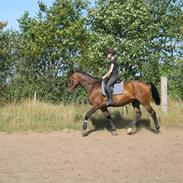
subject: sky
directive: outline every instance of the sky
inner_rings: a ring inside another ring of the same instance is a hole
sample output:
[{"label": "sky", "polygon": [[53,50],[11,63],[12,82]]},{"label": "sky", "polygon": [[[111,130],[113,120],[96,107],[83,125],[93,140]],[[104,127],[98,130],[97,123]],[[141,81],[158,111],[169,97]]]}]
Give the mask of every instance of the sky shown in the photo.
[{"label": "sky", "polygon": [[[36,12],[37,13],[39,9],[38,4],[38,0],[0,0],[0,21],[6,21],[8,22],[7,29],[14,29],[18,30],[19,28],[17,19],[18,19],[23,15],[25,11],[29,11],[31,17],[32,17],[36,16]],[[54,0],[40,0],[43,2],[49,7],[50,6],[53,4]],[[91,4],[94,4],[94,0],[91,0]]]}]

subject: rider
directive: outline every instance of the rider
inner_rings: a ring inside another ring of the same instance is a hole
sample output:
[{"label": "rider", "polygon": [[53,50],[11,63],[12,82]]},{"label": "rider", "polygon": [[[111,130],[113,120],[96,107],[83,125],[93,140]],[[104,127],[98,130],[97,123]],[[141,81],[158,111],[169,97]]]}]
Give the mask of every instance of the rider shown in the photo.
[{"label": "rider", "polygon": [[107,59],[111,62],[109,71],[101,78],[104,79],[102,80],[107,79],[106,86],[105,84],[105,89],[107,96],[107,106],[111,106],[112,104],[112,92],[111,87],[115,82],[117,80],[119,71],[118,70],[118,66],[116,62],[116,51],[114,49],[110,48],[108,48],[107,51]]}]

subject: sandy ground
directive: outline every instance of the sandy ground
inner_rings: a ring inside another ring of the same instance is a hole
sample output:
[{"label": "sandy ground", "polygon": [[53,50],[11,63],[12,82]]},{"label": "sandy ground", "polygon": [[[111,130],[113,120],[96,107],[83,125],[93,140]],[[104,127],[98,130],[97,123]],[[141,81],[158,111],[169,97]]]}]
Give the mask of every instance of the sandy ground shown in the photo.
[{"label": "sandy ground", "polygon": [[0,183],[78,183],[82,182],[87,183],[145,183],[183,183],[183,129],[165,128],[161,130],[161,134],[157,135],[147,129],[143,129],[131,136],[126,135],[126,130],[122,129],[118,130],[119,136],[111,136],[110,132],[105,130],[93,132],[87,137],[81,137],[81,131],[64,130],[60,132],[38,133],[33,132],[9,134],[0,133]]}]

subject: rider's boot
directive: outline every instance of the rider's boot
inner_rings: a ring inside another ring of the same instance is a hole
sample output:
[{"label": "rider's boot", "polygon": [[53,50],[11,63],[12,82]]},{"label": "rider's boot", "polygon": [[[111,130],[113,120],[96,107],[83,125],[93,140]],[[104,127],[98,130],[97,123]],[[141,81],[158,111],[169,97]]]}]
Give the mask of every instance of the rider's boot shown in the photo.
[{"label": "rider's boot", "polygon": [[108,106],[112,106],[112,91],[111,90],[107,90],[106,92],[107,96],[107,101],[106,105]]}]

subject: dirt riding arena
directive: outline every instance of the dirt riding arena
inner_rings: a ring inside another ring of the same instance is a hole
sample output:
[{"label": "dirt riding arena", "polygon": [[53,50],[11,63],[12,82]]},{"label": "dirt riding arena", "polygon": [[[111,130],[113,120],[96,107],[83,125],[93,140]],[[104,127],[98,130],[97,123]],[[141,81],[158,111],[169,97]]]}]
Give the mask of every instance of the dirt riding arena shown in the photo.
[{"label": "dirt riding arena", "polygon": [[122,129],[118,130],[118,136],[112,136],[109,132],[105,130],[93,132],[87,137],[81,137],[81,131],[64,130],[60,132],[38,133],[33,132],[9,134],[0,133],[0,183],[78,183],[82,182],[87,183],[154,183],[183,183],[183,129],[165,128],[161,129],[161,134],[157,135],[150,131],[143,128],[135,134],[131,136],[126,135],[126,130]]}]

